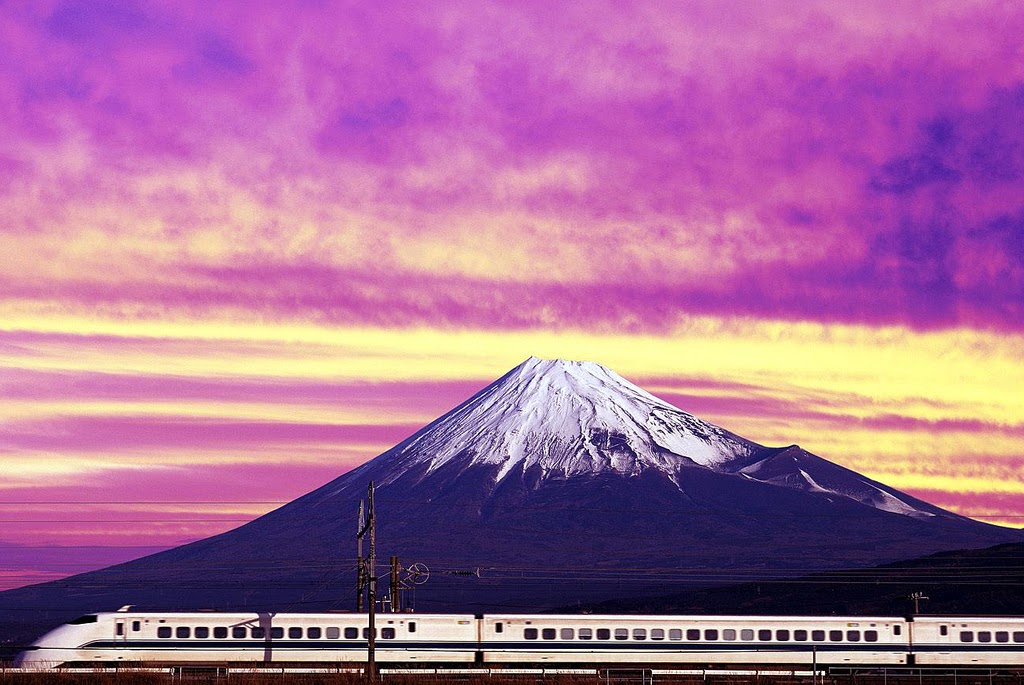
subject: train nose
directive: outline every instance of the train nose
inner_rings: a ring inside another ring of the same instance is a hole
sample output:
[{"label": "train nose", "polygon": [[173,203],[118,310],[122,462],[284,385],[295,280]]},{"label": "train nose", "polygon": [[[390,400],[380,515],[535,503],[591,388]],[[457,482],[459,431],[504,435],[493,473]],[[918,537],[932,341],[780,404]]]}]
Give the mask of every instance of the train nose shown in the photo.
[{"label": "train nose", "polygon": [[29,646],[16,655],[13,664],[14,668],[25,670],[45,670],[49,667],[42,662],[39,648],[35,646]]}]

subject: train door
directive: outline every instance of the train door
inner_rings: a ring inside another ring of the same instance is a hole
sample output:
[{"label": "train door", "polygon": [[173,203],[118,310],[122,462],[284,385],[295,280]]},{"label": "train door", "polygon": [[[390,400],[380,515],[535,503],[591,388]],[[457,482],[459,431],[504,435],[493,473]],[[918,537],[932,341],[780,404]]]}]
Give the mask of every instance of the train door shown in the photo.
[{"label": "train door", "polygon": [[127,635],[127,621],[123,619],[116,619],[114,626],[114,638],[115,648],[120,649],[126,647]]}]

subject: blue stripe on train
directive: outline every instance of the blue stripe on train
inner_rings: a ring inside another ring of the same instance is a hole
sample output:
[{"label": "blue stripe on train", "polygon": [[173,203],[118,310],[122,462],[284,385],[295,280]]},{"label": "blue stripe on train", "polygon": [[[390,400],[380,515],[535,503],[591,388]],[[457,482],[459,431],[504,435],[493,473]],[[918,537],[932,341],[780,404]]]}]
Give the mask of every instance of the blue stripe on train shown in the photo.
[{"label": "blue stripe on train", "polygon": [[[151,641],[143,640],[115,641],[95,641],[83,644],[77,649],[200,649],[233,650],[242,649],[261,650],[270,647],[274,649],[323,649],[341,651],[366,651],[369,645],[364,641],[341,642],[337,641],[307,641],[293,640],[289,641],[243,640],[193,640],[160,639]],[[395,640],[377,641],[377,649],[401,649],[440,650],[461,649],[475,651],[479,648],[477,641],[465,642],[408,642]]]},{"label": "blue stripe on train", "polygon": [[[393,650],[448,651],[452,650],[573,651],[623,651],[627,650],[675,652],[679,653],[728,651],[757,652],[787,651],[811,653],[815,649],[819,652],[853,651],[867,652],[1024,652],[1024,645],[983,643],[931,644],[917,645],[911,650],[907,645],[880,643],[828,643],[815,645],[811,643],[704,643],[585,641],[564,642],[552,641],[478,642],[456,642],[381,640],[376,643],[379,650]],[[81,645],[78,649],[138,649],[171,650],[191,649],[223,651],[230,650],[258,650],[270,647],[276,650],[298,650],[367,651],[366,641],[341,642],[337,641],[279,640],[196,640],[156,639],[158,640],[95,641]]]}]

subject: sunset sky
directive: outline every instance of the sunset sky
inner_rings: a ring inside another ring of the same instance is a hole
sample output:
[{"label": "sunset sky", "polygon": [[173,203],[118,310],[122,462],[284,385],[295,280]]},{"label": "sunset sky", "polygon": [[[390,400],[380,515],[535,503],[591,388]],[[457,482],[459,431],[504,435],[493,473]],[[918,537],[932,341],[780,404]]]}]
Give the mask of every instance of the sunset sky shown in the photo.
[{"label": "sunset sky", "polygon": [[481,2],[13,0],[0,8],[0,589],[57,577],[226,530],[299,496],[385,450],[531,355],[597,361],[691,413],[765,445],[794,444],[941,506],[989,521],[1024,526],[1024,42],[1024,7],[995,0]]}]

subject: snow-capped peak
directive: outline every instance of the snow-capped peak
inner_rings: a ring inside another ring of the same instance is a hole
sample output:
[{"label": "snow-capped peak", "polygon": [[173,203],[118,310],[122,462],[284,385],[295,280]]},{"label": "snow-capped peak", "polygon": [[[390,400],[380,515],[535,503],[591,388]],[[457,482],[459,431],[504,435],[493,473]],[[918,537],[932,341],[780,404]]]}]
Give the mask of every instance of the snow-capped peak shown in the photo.
[{"label": "snow-capped peak", "polygon": [[476,464],[498,464],[497,481],[516,471],[538,465],[544,475],[563,477],[608,472],[632,475],[653,467],[675,479],[680,468],[697,465],[712,468],[755,452],[760,446],[703,421],[654,396],[598,363],[531,357],[473,397],[389,452],[404,470],[415,464],[427,464],[427,473],[457,458]]},{"label": "snow-capped peak", "polygon": [[[592,362],[531,357],[457,407],[351,474],[364,473],[383,486],[414,473],[422,480],[437,471],[485,466],[493,473],[493,488],[511,475],[531,472],[530,481],[536,488],[548,480],[614,474],[629,477],[648,471],[661,472],[685,492],[687,472],[703,468],[727,478],[737,478],[823,497],[826,501],[850,500],[878,510],[916,518],[953,515],[792,445],[784,448],[767,448],[702,420],[645,391],[608,368]],[[340,493],[349,479],[343,478],[333,493]]]}]

